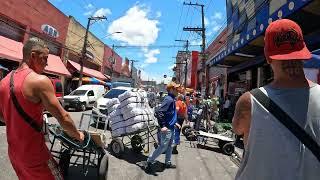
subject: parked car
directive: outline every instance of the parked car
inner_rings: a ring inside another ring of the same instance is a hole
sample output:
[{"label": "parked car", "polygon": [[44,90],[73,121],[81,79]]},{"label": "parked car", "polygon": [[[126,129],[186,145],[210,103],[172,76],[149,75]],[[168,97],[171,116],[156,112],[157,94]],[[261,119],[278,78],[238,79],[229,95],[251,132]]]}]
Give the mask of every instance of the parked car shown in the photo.
[{"label": "parked car", "polygon": [[[103,97],[99,98],[95,104],[94,105],[92,109],[92,114],[100,116],[106,116],[107,114],[106,103],[107,105],[108,100],[109,100],[113,98],[118,98],[118,96],[124,93],[129,90],[131,90],[134,88],[126,87],[116,87],[118,88],[113,88],[106,93]],[[100,122],[104,121],[106,119],[101,119]],[[94,119],[97,120],[97,117]]]},{"label": "parked car", "polygon": [[105,89],[103,85],[83,85],[78,88],[70,93],[69,95],[65,96],[64,95],[63,102],[64,107],[67,111],[70,108],[74,108],[79,110],[84,111],[88,108],[93,106],[99,98],[103,96],[105,93]]}]

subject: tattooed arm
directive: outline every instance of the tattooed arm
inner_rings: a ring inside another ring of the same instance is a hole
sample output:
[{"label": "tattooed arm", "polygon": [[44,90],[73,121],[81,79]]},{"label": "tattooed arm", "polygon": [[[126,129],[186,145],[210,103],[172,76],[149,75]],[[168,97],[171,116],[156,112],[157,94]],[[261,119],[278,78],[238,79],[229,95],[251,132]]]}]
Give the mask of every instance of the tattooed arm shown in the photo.
[{"label": "tattooed arm", "polygon": [[251,116],[251,96],[249,92],[246,92],[240,97],[236,105],[234,116],[232,121],[233,131],[238,135],[244,135],[244,143],[246,144],[249,133],[250,128]]}]

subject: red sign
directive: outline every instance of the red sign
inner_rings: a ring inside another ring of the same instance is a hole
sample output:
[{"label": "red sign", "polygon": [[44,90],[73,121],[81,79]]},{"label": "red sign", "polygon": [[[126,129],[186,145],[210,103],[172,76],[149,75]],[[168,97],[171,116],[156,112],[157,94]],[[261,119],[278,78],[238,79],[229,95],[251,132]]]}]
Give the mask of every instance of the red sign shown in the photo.
[{"label": "red sign", "polygon": [[191,78],[190,88],[195,89],[196,89],[197,83],[197,70],[199,59],[199,52],[197,51],[192,51],[191,69],[191,71],[189,69],[189,72],[191,72]]}]

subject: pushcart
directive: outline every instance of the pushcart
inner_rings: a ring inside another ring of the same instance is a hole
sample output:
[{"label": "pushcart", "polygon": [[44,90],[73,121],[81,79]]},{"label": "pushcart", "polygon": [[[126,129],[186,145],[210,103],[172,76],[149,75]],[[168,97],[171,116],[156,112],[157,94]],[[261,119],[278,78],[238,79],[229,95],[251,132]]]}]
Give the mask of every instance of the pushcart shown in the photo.
[{"label": "pushcart", "polygon": [[220,134],[214,134],[201,131],[197,131],[196,133],[198,146],[199,145],[205,145],[203,146],[209,145],[212,143],[217,143],[219,148],[221,149],[224,154],[228,155],[232,155],[235,149],[234,145],[235,139],[234,139],[230,137],[224,136]]},{"label": "pushcart", "polygon": [[[59,159],[59,165],[63,173],[64,177],[67,177],[70,164],[71,165],[78,165],[82,166],[82,172],[85,176],[89,173],[89,168],[95,168],[98,170],[96,172],[99,180],[106,180],[108,171],[108,155],[104,148],[106,138],[105,137],[103,132],[99,132],[97,128],[100,122],[96,123],[97,127],[91,128],[93,117],[97,115],[83,113],[80,120],[79,129],[84,132],[85,136],[85,140],[81,143],[68,136],[64,131],[59,125],[49,125],[49,131],[51,136],[50,141],[51,145],[50,150],[52,154],[55,158]],[[85,121],[85,117],[89,117],[89,121]],[[103,118],[102,116],[97,119]],[[88,126],[85,125],[86,122]]]},{"label": "pushcart", "polygon": [[[148,124],[147,128],[135,132],[129,133],[128,133],[118,136],[113,136],[111,142],[109,146],[110,146],[111,153],[117,157],[121,157],[125,152],[125,147],[129,147],[131,145],[132,149],[134,152],[139,153],[144,149],[144,153],[148,153],[150,150],[150,144],[153,143],[154,147],[158,146],[157,140],[156,142],[155,136],[156,136],[158,131],[158,127],[156,126],[149,126]],[[147,145],[147,149],[145,149],[146,144]]]}]

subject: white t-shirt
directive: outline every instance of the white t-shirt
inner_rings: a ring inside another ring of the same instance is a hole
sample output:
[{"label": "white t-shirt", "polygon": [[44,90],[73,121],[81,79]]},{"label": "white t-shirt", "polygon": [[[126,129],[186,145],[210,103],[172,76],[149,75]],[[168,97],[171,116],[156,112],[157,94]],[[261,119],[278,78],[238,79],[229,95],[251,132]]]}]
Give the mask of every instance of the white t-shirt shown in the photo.
[{"label": "white t-shirt", "polygon": [[229,108],[230,106],[230,100],[226,100],[224,104],[224,108]]}]

